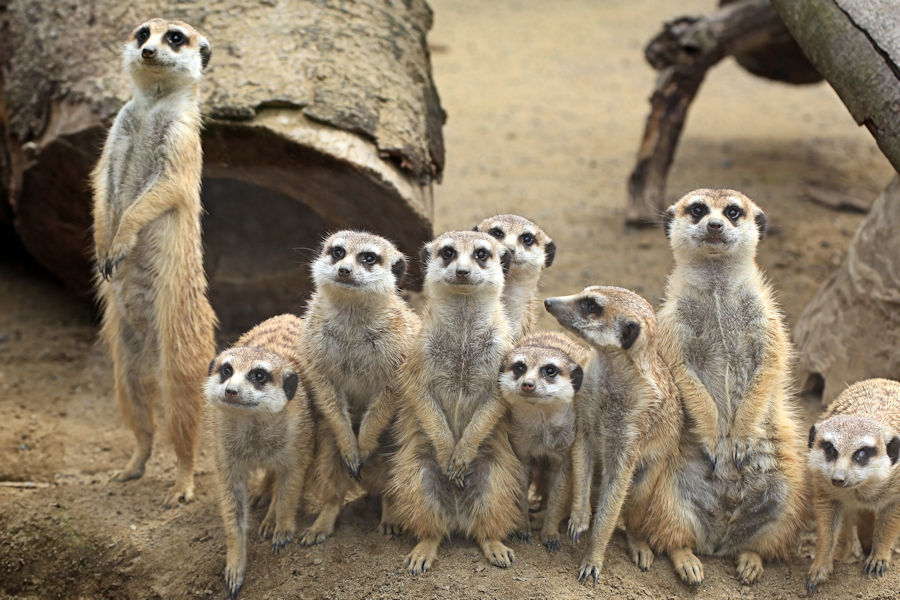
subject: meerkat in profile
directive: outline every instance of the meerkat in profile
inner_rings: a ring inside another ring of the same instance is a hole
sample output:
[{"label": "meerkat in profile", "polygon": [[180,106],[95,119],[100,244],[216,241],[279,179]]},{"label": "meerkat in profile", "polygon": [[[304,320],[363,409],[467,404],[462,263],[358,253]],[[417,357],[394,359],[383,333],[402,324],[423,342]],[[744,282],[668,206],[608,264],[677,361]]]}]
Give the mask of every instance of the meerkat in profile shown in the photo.
[{"label": "meerkat in profile", "polygon": [[398,372],[419,326],[419,320],[397,292],[407,265],[406,259],[390,241],[376,235],[350,230],[335,233],[325,240],[318,258],[312,263],[312,274],[316,289],[309,302],[300,346],[307,365],[315,404],[322,417],[316,461],[316,486],[321,496],[322,508],[314,523],[302,534],[301,542],[305,545],[321,543],[332,533],[346,495],[356,478],[368,493],[382,496],[381,533],[398,534],[401,529],[385,491],[388,481],[386,458],[389,448],[389,427],[396,414],[399,390]]},{"label": "meerkat in profile", "polygon": [[526,218],[512,214],[501,214],[483,220],[473,230],[487,233],[505,245],[510,253],[510,268],[506,277],[502,299],[509,321],[513,342],[517,341],[524,335],[531,331],[537,319],[539,301],[537,293],[539,281],[542,271],[552,265],[556,252],[556,245],[540,227]]},{"label": "meerkat in profile", "polygon": [[[746,584],[757,580],[763,569],[763,559],[786,558],[795,546],[804,515],[806,493],[800,422],[790,393],[789,378],[790,344],[772,290],[755,263],[756,246],[765,233],[766,217],[760,207],[738,191],[701,189],[689,193],[666,211],[665,225],[676,263],[668,282],[665,300],[658,313],[661,350],[675,378],[691,430],[686,435],[691,442],[685,449],[685,462],[678,474],[678,485],[692,533],[683,543],[703,554],[737,557],[737,577]],[[672,559],[677,570],[688,583],[700,584],[703,569],[695,555],[685,551]]]},{"label": "meerkat in profile", "polygon": [[311,463],[315,447],[315,429],[310,402],[299,379],[304,364],[297,350],[297,343],[304,327],[303,320],[293,315],[285,314],[267,319],[242,336],[235,345],[219,354],[210,364],[204,391],[212,413],[214,451],[222,514],[226,532],[227,548],[225,579],[231,598],[236,598],[245,578],[248,501],[247,480],[255,469],[264,469],[271,484],[272,498],[266,515],[259,527],[259,535],[271,539],[273,551],[278,551],[293,539],[296,528],[296,514],[308,468]]},{"label": "meerkat in profile", "polygon": [[575,437],[576,396],[581,388],[583,377],[583,368],[589,352],[583,347],[562,332],[540,331],[525,335],[504,360],[499,379],[500,393],[509,406],[509,437],[514,451],[524,466],[520,497],[520,538],[528,542],[531,533],[528,496],[534,472],[538,471],[546,477],[545,517],[541,532],[541,541],[551,552],[559,549],[558,525],[570,507],[571,489],[571,447]]},{"label": "meerkat in profile", "polygon": [[812,481],[817,538],[815,556],[807,576],[807,591],[812,594],[830,575],[840,531],[848,538],[855,524],[859,529],[859,538],[864,552],[868,554],[863,571],[869,576],[882,577],[889,566],[892,546],[900,531],[900,469],[897,462],[900,457],[900,382],[884,379],[869,379],[852,384],[831,404],[818,423],[812,426],[809,433],[808,469]]},{"label": "meerkat in profile", "polygon": [[513,562],[514,552],[500,541],[516,528],[521,466],[512,449],[504,423],[506,408],[496,383],[502,362],[511,347],[509,329],[500,298],[510,255],[505,247],[487,234],[469,231],[452,231],[438,237],[423,248],[425,307],[421,329],[400,372],[403,388],[402,404],[396,429],[400,448],[392,458],[392,492],[400,519],[420,540],[405,560],[405,568],[413,575],[430,570],[442,538],[455,531],[474,537],[490,563],[506,568]]},{"label": "meerkat in profile", "polygon": [[592,286],[575,295],[545,299],[545,307],[561,324],[587,342],[592,350],[584,369],[584,401],[577,403],[576,434],[572,450],[573,499],[568,529],[575,539],[589,527],[592,479],[597,469],[602,477],[588,548],[579,571],[578,580],[585,582],[591,577],[596,584],[603,564],[606,548],[621,512],[624,520],[631,557],[642,570],[650,569],[654,556],[644,534],[651,499],[661,474],[665,471],[672,456],[677,455],[683,417],[674,381],[659,352],[656,320],[652,308],[645,299],[631,291],[616,287]]},{"label": "meerkat in profile", "polygon": [[124,67],[134,81],[134,96],[117,114],[92,177],[94,194],[93,233],[99,271],[98,294],[103,310],[102,334],[112,354],[117,402],[138,444],[126,468],[116,478],[119,482],[141,477],[151,452],[155,425],[153,401],[160,394],[165,402],[169,430],[178,460],[175,485],[164,504],[192,501],[195,436],[203,401],[202,386],[209,358],[215,353],[214,330],[217,321],[206,297],[207,283],[202,261],[200,183],[202,165],[198,84],[211,53],[207,39],[185,22],[153,19],[135,28],[123,51]]}]

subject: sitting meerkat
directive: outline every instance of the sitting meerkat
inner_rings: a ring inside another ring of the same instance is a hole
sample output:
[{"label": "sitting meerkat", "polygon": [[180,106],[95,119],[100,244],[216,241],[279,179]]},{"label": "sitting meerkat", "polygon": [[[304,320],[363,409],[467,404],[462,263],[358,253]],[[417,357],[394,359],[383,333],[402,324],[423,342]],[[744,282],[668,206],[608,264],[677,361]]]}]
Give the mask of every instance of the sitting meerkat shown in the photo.
[{"label": "sitting meerkat", "polygon": [[502,300],[509,320],[512,339],[515,342],[532,330],[537,319],[537,312],[539,301],[537,293],[539,281],[542,271],[552,265],[556,252],[556,243],[535,223],[523,217],[512,214],[501,214],[483,220],[473,230],[487,233],[505,245],[510,252],[510,268],[505,280]]},{"label": "sitting meerkat", "polygon": [[575,437],[576,398],[583,381],[583,367],[588,355],[587,350],[564,333],[550,331],[540,331],[525,335],[505,359],[500,373],[499,384],[502,396],[509,406],[509,437],[514,450],[524,467],[520,497],[521,517],[519,537],[525,541],[529,541],[531,531],[528,498],[528,493],[536,467],[547,478],[544,521],[541,531],[541,541],[551,552],[559,549],[558,525],[570,507],[571,499],[571,447]]},{"label": "sitting meerkat", "polygon": [[884,379],[869,379],[853,384],[834,400],[820,420],[810,428],[808,466],[812,481],[817,538],[815,555],[807,577],[807,589],[810,594],[829,577],[841,530],[845,541],[850,543],[854,525],[859,526],[859,538],[864,552],[868,553],[863,570],[868,576],[882,577],[889,565],[892,545],[900,532],[900,469],[897,462],[900,457],[900,382]]},{"label": "sitting meerkat", "polygon": [[497,567],[508,567],[514,559],[514,552],[500,541],[515,530],[521,466],[510,445],[504,421],[506,408],[496,383],[502,362],[510,349],[509,329],[500,299],[509,258],[506,248],[487,234],[469,231],[455,231],[442,234],[423,248],[422,258],[425,269],[424,292],[426,299],[422,325],[399,375],[404,393],[396,429],[399,449],[392,459],[392,492],[400,519],[420,540],[405,560],[405,568],[413,575],[430,570],[442,537],[458,531],[474,538],[489,561]]},{"label": "sitting meerkat", "polygon": [[677,456],[683,421],[682,410],[672,376],[659,353],[656,319],[652,308],[646,300],[632,291],[616,287],[592,286],[575,295],[545,299],[545,307],[562,325],[586,341],[592,350],[584,369],[584,398],[576,406],[576,434],[572,449],[573,497],[568,529],[575,540],[589,526],[592,479],[598,467],[602,479],[593,520],[590,542],[578,574],[579,581],[598,580],[608,543],[621,513],[623,517],[632,560],[643,570],[649,569],[654,557],[645,535],[651,501],[661,475],[667,472],[673,456]]},{"label": "sitting meerkat", "polygon": [[227,552],[225,580],[232,599],[237,596],[245,578],[248,501],[247,480],[253,470],[263,469],[272,487],[272,498],[266,515],[259,527],[260,536],[271,538],[273,551],[278,551],[292,540],[296,527],[296,512],[315,447],[315,428],[309,400],[300,381],[303,363],[295,348],[303,327],[303,321],[294,315],[284,314],[264,321],[239,338],[235,345],[219,354],[210,364],[204,391],[212,412],[216,472],[221,494],[221,510],[226,530]]},{"label": "sitting meerkat", "polygon": [[101,335],[111,351],[117,403],[138,444],[126,468],[114,478],[122,482],[142,477],[151,451],[155,431],[154,398],[162,396],[177,460],[176,483],[164,502],[166,506],[193,500],[195,436],[203,403],[201,388],[209,358],[215,353],[214,329],[217,320],[207,299],[207,282],[203,266],[200,189],[202,163],[198,85],[210,57],[210,46],[205,37],[185,22],[152,19],[135,28],[123,50],[123,62],[134,83],[133,98],[122,107],[110,130],[99,161],[91,175],[93,191],[93,233],[98,269],[98,295],[103,312]]},{"label": "sitting meerkat", "polygon": [[331,235],[324,242],[319,255],[311,267],[316,289],[308,304],[300,347],[307,366],[315,405],[322,417],[315,463],[316,485],[323,505],[315,521],[301,536],[302,545],[319,544],[332,534],[335,522],[354,479],[359,479],[366,492],[382,496],[381,533],[398,535],[401,530],[384,490],[389,480],[385,461],[389,446],[389,427],[396,413],[399,393],[397,373],[419,326],[419,320],[397,292],[407,265],[406,259],[392,243],[382,237],[363,232],[346,230]]},{"label": "sitting meerkat", "polygon": [[684,547],[672,557],[675,568],[686,582],[698,585],[702,580],[702,566],[690,548],[705,554],[737,557],[737,577],[746,584],[756,581],[763,571],[763,559],[786,558],[795,547],[804,516],[807,493],[801,454],[803,441],[798,414],[790,393],[789,377],[790,343],[770,286],[755,263],[756,247],[765,232],[766,216],[755,203],[738,191],[702,189],[687,194],[667,210],[664,226],[673,250],[675,265],[658,315],[661,351],[675,378],[691,430],[686,434],[691,444],[683,444],[685,461],[678,473],[678,498],[673,500],[691,534],[669,545]]}]

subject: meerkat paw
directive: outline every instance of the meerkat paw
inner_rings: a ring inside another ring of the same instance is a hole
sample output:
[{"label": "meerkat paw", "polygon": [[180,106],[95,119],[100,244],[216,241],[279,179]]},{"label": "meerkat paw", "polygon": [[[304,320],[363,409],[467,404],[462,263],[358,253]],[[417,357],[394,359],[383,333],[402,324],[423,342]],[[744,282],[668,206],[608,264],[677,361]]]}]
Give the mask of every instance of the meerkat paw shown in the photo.
[{"label": "meerkat paw", "polygon": [[589,529],[590,519],[590,510],[582,510],[572,514],[569,519],[568,526],[568,533],[574,545],[577,544],[581,534]]},{"label": "meerkat paw", "polygon": [[471,461],[464,456],[460,456],[463,454],[455,450],[445,471],[445,472],[448,477],[458,488],[462,489],[464,486],[464,476],[465,472],[469,467]]},{"label": "meerkat paw", "polygon": [[595,585],[599,582],[599,576],[602,569],[602,561],[590,562],[592,561],[586,561],[581,564],[577,580],[581,583],[586,583],[593,579],[592,584]]},{"label": "meerkat paw", "polygon": [[693,553],[689,548],[683,548],[682,549],[674,550],[669,553],[674,569],[682,581],[688,585],[699,586],[702,584],[704,576],[702,563]]},{"label": "meerkat paw", "polygon": [[271,545],[273,554],[277,554],[286,546],[293,541],[295,534],[295,528],[289,527],[281,527],[274,530],[271,536]]},{"label": "meerkat paw", "polygon": [[402,535],[404,531],[404,527],[401,524],[386,520],[382,520],[377,527],[378,532],[383,535],[393,537],[398,537]]},{"label": "meerkat paw", "polygon": [[244,567],[230,566],[226,566],[225,575],[225,580],[226,588],[229,594],[229,599],[234,600],[237,598],[245,577],[245,572]]},{"label": "meerkat paw", "polygon": [[480,545],[485,556],[492,565],[502,568],[508,568],[514,561],[515,555],[513,551],[498,540],[484,540]]},{"label": "meerkat paw", "polygon": [[300,542],[302,546],[311,546],[323,543],[330,537],[333,532],[332,530],[327,530],[316,527],[315,524],[302,532],[300,538]]},{"label": "meerkat paw", "polygon": [[349,475],[356,481],[360,481],[360,474],[362,463],[358,455],[351,455],[347,456],[343,456],[342,459],[348,470]]},{"label": "meerkat paw", "polygon": [[422,574],[430,569],[437,555],[437,549],[440,542],[440,538],[435,538],[421,540],[405,558],[404,563],[404,568],[412,575],[417,575]]},{"label": "meerkat paw", "polygon": [[647,542],[641,538],[628,534],[628,545],[632,560],[643,572],[647,572],[651,567],[655,557],[652,550]]},{"label": "meerkat paw", "polygon": [[179,504],[188,504],[194,500],[194,488],[193,481],[186,483],[180,483],[176,481],[176,483],[164,501],[164,508],[170,508]]},{"label": "meerkat paw", "polygon": [[745,437],[733,440],[732,449],[732,457],[734,465],[739,471],[750,462],[759,440],[753,438]]},{"label": "meerkat paw", "polygon": [[141,478],[146,470],[143,464],[136,468],[129,465],[126,469],[114,475],[113,480],[117,482],[124,482]]},{"label": "meerkat paw", "polygon": [[513,537],[522,542],[526,543],[530,543],[532,533],[530,523],[529,523],[513,533]]},{"label": "meerkat paw", "polygon": [[276,528],[276,521],[274,511],[270,509],[261,522],[258,529],[258,535],[264,539],[271,539]]},{"label": "meerkat paw", "polygon": [[737,576],[741,583],[748,584],[755,583],[763,572],[763,563],[761,557],[754,552],[748,551],[740,553],[737,559],[736,570]]},{"label": "meerkat paw", "polygon": [[873,551],[867,559],[862,570],[868,578],[879,578],[883,576],[889,567],[890,555],[883,557],[876,557]]},{"label": "meerkat paw", "polygon": [[542,545],[546,548],[548,552],[555,552],[559,550],[561,546],[559,537],[558,533],[554,533],[550,534],[542,534]]},{"label": "meerkat paw", "polygon": [[807,575],[806,582],[807,593],[811,595],[816,592],[819,585],[827,580],[833,567],[829,564],[825,565],[821,565],[814,561],[809,570]]}]

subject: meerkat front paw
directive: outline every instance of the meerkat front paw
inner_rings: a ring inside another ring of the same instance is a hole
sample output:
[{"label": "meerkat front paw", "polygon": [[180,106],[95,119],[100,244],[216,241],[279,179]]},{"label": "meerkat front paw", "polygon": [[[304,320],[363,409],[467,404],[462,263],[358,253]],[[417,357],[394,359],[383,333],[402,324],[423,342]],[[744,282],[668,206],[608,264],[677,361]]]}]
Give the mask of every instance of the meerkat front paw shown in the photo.
[{"label": "meerkat front paw", "polygon": [[868,578],[879,578],[883,576],[889,567],[890,555],[882,557],[877,557],[873,551],[869,556],[864,564],[863,571]]},{"label": "meerkat front paw", "polygon": [[732,457],[734,465],[738,470],[742,470],[744,466],[748,464],[758,444],[758,440],[751,437],[742,437],[733,440],[732,447]]},{"label": "meerkat front paw", "polygon": [[456,448],[451,456],[449,463],[445,472],[450,479],[460,488],[464,488],[464,474],[468,469],[473,457],[469,456],[469,453]]},{"label": "meerkat front paw", "polygon": [[164,507],[169,508],[181,504],[188,504],[194,500],[194,488],[193,481],[181,484],[177,481],[164,501]]},{"label": "meerkat front paw", "polygon": [[747,551],[740,553],[737,559],[736,570],[737,576],[741,583],[748,584],[755,583],[763,572],[763,563],[761,557],[754,552]]},{"label": "meerkat front paw", "polygon": [[693,586],[698,586],[702,585],[704,576],[702,563],[693,553],[690,549],[685,548],[674,550],[669,553],[674,569],[684,583]]},{"label": "meerkat front paw", "polygon": [[404,563],[404,568],[412,575],[418,575],[424,573],[430,569],[437,555],[437,549],[440,542],[440,538],[427,538],[420,541],[405,558]]},{"label": "meerkat front paw", "polygon": [[306,529],[301,533],[300,542],[302,546],[311,546],[323,543],[333,532],[315,527],[311,527]]},{"label": "meerkat front paw", "polygon": [[647,572],[651,567],[655,557],[653,552],[648,543],[643,539],[633,535],[629,532],[627,535],[627,541],[632,560],[642,571]]},{"label": "meerkat front paw", "polygon": [[585,561],[580,568],[577,580],[581,583],[586,583],[592,578],[595,586],[599,580],[599,576],[602,569],[602,561],[595,562]]},{"label": "meerkat front paw", "polygon": [[276,527],[271,536],[271,545],[273,554],[277,554],[294,539],[295,532],[295,528],[291,527],[285,527]]},{"label": "meerkat front paw", "polygon": [[560,540],[558,533],[554,533],[552,534],[542,534],[542,543],[548,552],[555,552],[559,550],[561,545]]},{"label": "meerkat front paw", "polygon": [[581,534],[589,528],[590,522],[590,512],[588,508],[583,510],[573,511],[569,518],[568,527],[568,532],[573,544],[577,544]]},{"label": "meerkat front paw", "polygon": [[528,523],[513,533],[513,537],[524,543],[530,543],[532,533],[530,523]]},{"label": "meerkat front paw", "polygon": [[818,564],[815,560],[809,569],[806,582],[807,593],[810,595],[817,591],[818,585],[825,582],[828,578],[833,567],[829,564]]},{"label": "meerkat front paw", "polygon": [[348,470],[349,475],[356,481],[360,481],[360,471],[362,466],[362,462],[358,453],[350,453],[352,454],[342,456],[343,461]]},{"label": "meerkat front paw", "polygon": [[245,560],[242,565],[240,561],[234,560],[229,560],[225,570],[225,583],[231,600],[236,600],[245,578]]},{"label": "meerkat front paw", "polygon": [[482,550],[485,556],[492,565],[502,568],[508,568],[514,562],[515,556],[514,551],[497,540],[486,540],[481,543]]}]

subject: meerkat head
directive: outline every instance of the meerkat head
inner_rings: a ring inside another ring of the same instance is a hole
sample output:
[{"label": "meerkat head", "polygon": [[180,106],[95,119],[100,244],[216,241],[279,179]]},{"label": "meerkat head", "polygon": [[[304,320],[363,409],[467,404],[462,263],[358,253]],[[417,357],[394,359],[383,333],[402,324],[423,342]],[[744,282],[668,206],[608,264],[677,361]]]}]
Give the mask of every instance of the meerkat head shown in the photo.
[{"label": "meerkat head", "polygon": [[595,347],[618,347],[632,356],[643,352],[654,338],[656,329],[656,321],[652,308],[646,300],[634,292],[622,288],[605,286],[589,286],[580,293],[568,296],[547,298],[544,302],[545,307],[558,321],[562,325]]},{"label": "meerkat head", "polygon": [[393,295],[402,282],[407,266],[406,258],[391,242],[379,236],[360,231],[344,230],[333,234],[324,241],[319,256],[312,264],[312,276],[317,289],[332,293],[351,294],[355,295],[368,294]]},{"label": "meerkat head", "polygon": [[499,295],[503,289],[505,275],[509,271],[510,253],[502,244],[487,234],[473,231],[451,231],[441,235],[423,247],[421,255],[425,273],[425,289],[433,293],[439,289],[458,294],[470,294],[483,293],[487,290]]},{"label": "meerkat head", "polygon": [[543,269],[551,266],[554,260],[556,251],[556,245],[544,231],[533,222],[523,217],[512,214],[503,214],[487,218],[474,227],[474,231],[487,233],[502,243],[511,253],[510,270],[510,275],[514,276],[521,273],[539,273]]},{"label": "meerkat head", "polygon": [[698,258],[754,255],[757,244],[765,235],[767,220],[765,213],[751,200],[742,193],[727,189],[698,189],[687,194],[667,209],[664,218],[664,228],[676,258]]},{"label": "meerkat head", "polygon": [[583,378],[583,371],[580,365],[561,349],[531,345],[520,345],[510,352],[505,359],[499,377],[499,387],[503,396],[514,410],[516,406],[531,405],[562,406],[572,403],[576,392],[580,389]]},{"label": "meerkat head", "polygon": [[895,472],[900,454],[900,436],[878,421],[863,416],[839,414],[812,426],[809,433],[809,447],[808,464],[811,470],[836,487],[843,488],[854,488],[862,485],[877,484],[887,480]]},{"label": "meerkat head", "polygon": [[181,21],[156,18],[143,23],[134,30],[125,45],[123,53],[123,59],[126,70],[131,74],[138,86],[142,88],[146,85],[157,85],[160,80],[169,80],[174,77],[187,83],[193,83],[199,80],[211,57],[210,45],[207,39],[190,25]]},{"label": "meerkat head", "polygon": [[274,413],[280,412],[296,393],[298,384],[298,376],[290,365],[279,355],[252,347],[234,347],[221,353],[210,363],[209,374],[204,386],[204,392],[209,403],[228,409],[247,410]]}]

